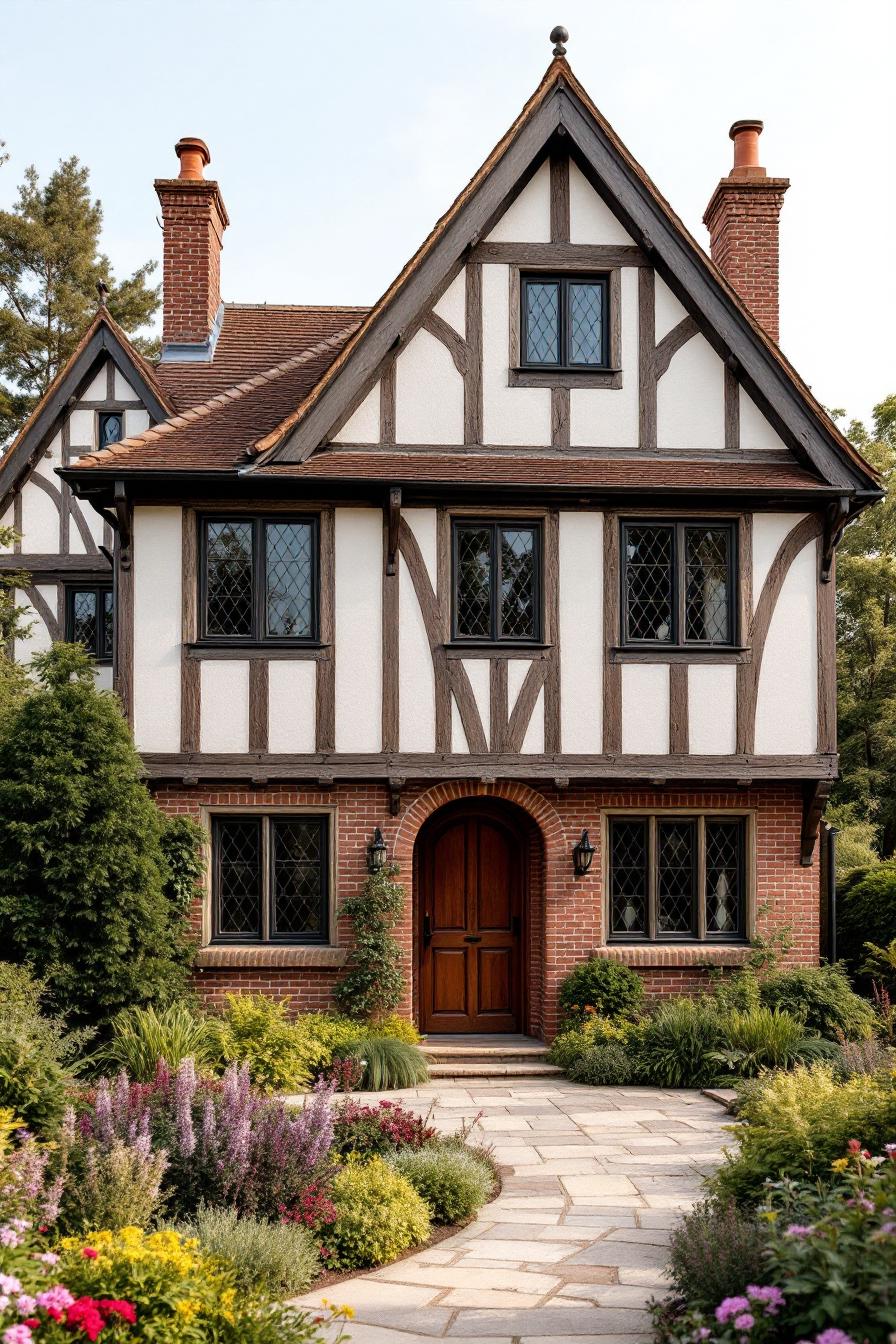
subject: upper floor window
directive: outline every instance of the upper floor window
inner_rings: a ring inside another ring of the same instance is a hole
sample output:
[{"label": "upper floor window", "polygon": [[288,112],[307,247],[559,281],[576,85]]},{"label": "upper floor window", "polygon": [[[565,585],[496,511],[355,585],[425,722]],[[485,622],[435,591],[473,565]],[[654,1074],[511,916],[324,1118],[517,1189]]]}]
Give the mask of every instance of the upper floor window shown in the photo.
[{"label": "upper floor window", "polygon": [[92,657],[98,662],[110,662],[113,656],[113,641],[114,619],[113,590],[111,585],[101,584],[85,586],[69,586],[66,590],[66,638],[68,642],[81,643]]},{"label": "upper floor window", "polygon": [[622,528],[623,644],[659,645],[669,647],[732,646],[736,638],[735,601],[736,575],[735,523],[723,521],[701,522],[624,522]]},{"label": "upper floor window", "polygon": [[329,940],[329,819],[327,815],[272,814],[268,815],[236,814],[212,818],[212,939],[216,941],[321,943]]},{"label": "upper floor window", "polygon": [[612,816],[609,826],[609,929],[611,938],[634,940],[736,940],[745,938],[746,918],[745,848],[746,820],[743,816],[694,816],[660,815],[647,816]]},{"label": "upper floor window", "polygon": [[316,520],[281,517],[205,518],[201,524],[201,631],[204,639],[215,641],[315,641],[318,633],[318,530]]},{"label": "upper floor window", "polygon": [[452,635],[455,640],[479,642],[538,642],[541,638],[541,525],[531,522],[455,521],[453,529],[454,602]]},{"label": "upper floor window", "polygon": [[521,365],[526,368],[556,370],[590,370],[607,368],[609,364],[608,341],[608,277],[522,275],[521,280]]},{"label": "upper floor window", "polygon": [[121,412],[99,413],[98,440],[99,448],[104,448],[121,440],[124,436],[124,418]]}]

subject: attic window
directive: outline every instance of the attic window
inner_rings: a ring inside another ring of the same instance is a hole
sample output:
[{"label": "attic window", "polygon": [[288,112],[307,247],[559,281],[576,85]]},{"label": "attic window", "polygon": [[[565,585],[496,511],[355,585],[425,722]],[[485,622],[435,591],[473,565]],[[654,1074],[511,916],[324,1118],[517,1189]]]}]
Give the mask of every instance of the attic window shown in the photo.
[{"label": "attic window", "polygon": [[608,333],[608,276],[525,275],[521,275],[520,332],[521,368],[554,370],[596,370],[609,368]]},{"label": "attic window", "polygon": [[112,412],[99,414],[98,439],[99,448],[103,449],[121,440],[123,436],[123,416],[121,412]]}]

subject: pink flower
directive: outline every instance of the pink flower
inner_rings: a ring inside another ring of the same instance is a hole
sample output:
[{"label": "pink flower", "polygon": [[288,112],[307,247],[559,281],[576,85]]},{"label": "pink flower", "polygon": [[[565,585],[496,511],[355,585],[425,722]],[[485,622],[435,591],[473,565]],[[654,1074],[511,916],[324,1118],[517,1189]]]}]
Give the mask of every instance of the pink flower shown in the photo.
[{"label": "pink flower", "polygon": [[18,1324],[10,1327],[4,1331],[2,1338],[4,1344],[32,1344],[34,1337],[31,1330],[24,1324]]},{"label": "pink flower", "polygon": [[739,1315],[735,1318],[733,1323],[735,1328],[743,1330],[750,1330],[753,1326],[755,1322],[753,1315],[748,1312]]},{"label": "pink flower", "polygon": [[816,1336],[815,1344],[854,1344],[854,1341],[843,1331],[835,1327],[826,1329]]},{"label": "pink flower", "polygon": [[22,1287],[20,1280],[13,1275],[9,1275],[0,1273],[0,1291],[10,1294],[19,1293]]},{"label": "pink flower", "polygon": [[70,1306],[74,1301],[74,1297],[66,1287],[60,1284],[52,1287],[38,1294],[36,1298],[36,1305],[49,1312],[61,1312]]},{"label": "pink flower", "polygon": [[18,1299],[16,1304],[19,1314],[23,1316],[28,1316],[32,1314],[36,1305],[36,1298],[27,1294],[23,1294]]},{"label": "pink flower", "polygon": [[815,1231],[815,1227],[811,1225],[791,1224],[786,1228],[785,1233],[786,1236],[799,1239],[804,1239],[812,1236]]},{"label": "pink flower", "polygon": [[98,1257],[98,1253],[93,1247],[84,1247],[81,1253],[82,1257],[88,1259],[95,1259]]},{"label": "pink flower", "polygon": [[49,1266],[55,1266],[59,1261],[59,1257],[56,1253],[49,1251],[39,1254],[38,1258],[41,1262]]},{"label": "pink flower", "polygon": [[17,1248],[21,1243],[22,1237],[10,1226],[4,1226],[0,1231],[0,1245],[9,1248]]},{"label": "pink flower", "polygon": [[724,1299],[722,1303],[716,1308],[715,1313],[716,1320],[721,1324],[729,1323],[736,1315],[749,1311],[750,1304],[747,1298],[743,1296],[737,1296]]}]

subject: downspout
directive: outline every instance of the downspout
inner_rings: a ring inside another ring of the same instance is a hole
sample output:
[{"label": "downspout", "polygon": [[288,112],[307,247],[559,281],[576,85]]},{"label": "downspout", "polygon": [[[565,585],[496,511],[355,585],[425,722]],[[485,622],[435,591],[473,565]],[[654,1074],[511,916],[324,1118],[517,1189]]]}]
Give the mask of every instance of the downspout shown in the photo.
[{"label": "downspout", "polygon": [[836,851],[836,838],[838,831],[837,827],[824,823],[825,861],[825,881],[826,891],[828,947],[827,951],[828,961],[832,963],[837,960],[837,930],[836,926],[837,910]]}]

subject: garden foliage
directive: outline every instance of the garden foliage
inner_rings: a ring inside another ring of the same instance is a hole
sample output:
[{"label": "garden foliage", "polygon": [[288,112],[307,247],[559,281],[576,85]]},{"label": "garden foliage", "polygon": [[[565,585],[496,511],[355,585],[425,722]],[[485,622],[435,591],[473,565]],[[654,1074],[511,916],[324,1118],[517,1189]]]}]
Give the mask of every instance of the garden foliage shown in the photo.
[{"label": "garden foliage", "polygon": [[308,1288],[320,1271],[320,1259],[315,1238],[307,1228],[294,1222],[275,1222],[240,1216],[232,1209],[200,1206],[191,1221],[178,1227],[178,1232],[187,1239],[195,1238],[205,1254],[228,1263],[232,1268],[237,1289],[273,1301],[297,1296]]},{"label": "garden foliage", "polygon": [[324,1234],[325,1262],[332,1269],[352,1270],[379,1265],[394,1259],[412,1246],[426,1240],[430,1231],[430,1213],[427,1204],[405,1177],[378,1156],[365,1163],[352,1161],[339,1170],[332,1183],[332,1197],[337,1217]]},{"label": "garden foliage", "polygon": [[403,997],[405,986],[402,950],[392,931],[405,910],[405,889],[395,880],[398,874],[397,866],[389,865],[368,876],[361,892],[342,901],[340,913],[352,921],[354,942],[348,971],[333,992],[339,1007],[352,1017],[375,1021],[395,1011]]},{"label": "garden foliage", "polygon": [[636,1013],[640,1007],[644,996],[643,979],[634,971],[625,965],[599,957],[593,957],[575,968],[564,980],[560,990],[559,1003],[561,1018],[564,1023],[574,1024],[583,1022],[588,1014],[595,1014],[614,1018]]},{"label": "garden foliage", "polygon": [[494,1170],[486,1158],[459,1145],[435,1143],[417,1149],[404,1147],[389,1160],[395,1169],[403,1175],[426,1202],[433,1221],[440,1224],[467,1222],[488,1199],[495,1182]]}]

